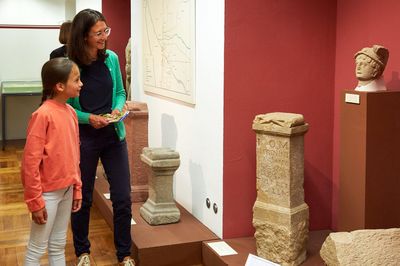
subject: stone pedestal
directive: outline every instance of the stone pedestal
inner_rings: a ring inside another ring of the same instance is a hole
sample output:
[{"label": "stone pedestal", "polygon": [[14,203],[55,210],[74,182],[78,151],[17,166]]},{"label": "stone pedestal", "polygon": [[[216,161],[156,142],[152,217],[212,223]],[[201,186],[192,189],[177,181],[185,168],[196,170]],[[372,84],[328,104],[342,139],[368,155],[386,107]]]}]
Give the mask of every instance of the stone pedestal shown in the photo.
[{"label": "stone pedestal", "polygon": [[180,218],[180,212],[175,203],[173,197],[173,177],[174,173],[180,164],[179,154],[171,149],[165,148],[144,148],[141,157],[142,161],[148,165],[149,196],[147,200],[140,209],[140,214],[149,224],[154,225],[166,224],[178,222]]},{"label": "stone pedestal", "polygon": [[308,124],[304,123],[303,115],[286,113],[270,113],[256,116],[253,122],[253,128],[257,135],[257,198],[253,208],[253,225],[256,230],[255,234],[258,256],[262,257],[283,265],[300,265],[306,258],[306,246],[308,238],[309,210],[304,198],[303,180],[304,176],[304,160],[303,149],[304,135],[308,129]]},{"label": "stone pedestal", "polygon": [[148,196],[148,178],[145,171],[146,165],[141,161],[140,157],[143,148],[148,146],[148,109],[145,103],[133,101],[126,101],[127,108],[130,112],[128,116],[124,121],[126,132],[126,137],[128,152],[131,180],[132,202],[145,202]]},{"label": "stone pedestal", "polygon": [[400,183],[399,173],[400,169],[400,128],[399,124],[400,118],[400,91],[370,92],[343,91],[340,100],[340,157],[338,193],[339,198],[337,231],[349,231],[361,229],[384,229],[400,227],[400,213],[399,209],[400,197],[399,189]]}]

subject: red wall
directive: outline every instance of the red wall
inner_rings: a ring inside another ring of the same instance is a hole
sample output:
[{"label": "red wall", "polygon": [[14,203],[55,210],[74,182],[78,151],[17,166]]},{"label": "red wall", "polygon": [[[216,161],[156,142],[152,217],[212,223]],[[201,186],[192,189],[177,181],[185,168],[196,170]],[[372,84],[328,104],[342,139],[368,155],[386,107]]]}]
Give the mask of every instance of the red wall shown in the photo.
[{"label": "red wall", "polygon": [[125,69],[126,62],[125,53],[125,49],[130,36],[131,36],[131,11],[130,0],[120,0],[116,1],[112,0],[102,0],[102,13],[106,18],[108,25],[112,30],[110,37],[108,40],[108,48],[114,51],[118,54],[122,73],[123,75],[124,85],[126,76]]},{"label": "red wall", "polygon": [[338,204],[339,164],[339,149],[340,141],[339,137],[340,127],[339,115],[340,97],[340,93],[345,89],[353,89],[357,83],[354,72],[355,67],[353,57],[355,53],[362,48],[376,44],[380,44],[388,48],[390,53],[388,64],[384,73],[384,79],[389,90],[400,90],[400,81],[399,77],[400,67],[400,53],[399,49],[400,39],[399,31],[400,25],[399,13],[400,7],[400,1],[394,0],[387,0],[383,1],[373,0],[338,0],[337,11],[337,33],[336,56],[335,81],[335,104],[333,166],[333,187],[332,228],[337,229]]},{"label": "red wall", "polygon": [[256,196],[255,184],[256,176],[256,167],[255,134],[251,128],[254,117],[258,114],[273,112],[290,112],[303,114],[306,122],[311,126],[305,136],[305,199],[310,208],[310,229],[331,228],[332,158],[334,77],[336,9],[336,1],[332,0],[251,0],[247,1],[237,0],[226,0],[225,5],[225,36],[224,157],[223,195],[224,200],[223,219],[223,237],[228,238],[253,235],[252,209]]}]

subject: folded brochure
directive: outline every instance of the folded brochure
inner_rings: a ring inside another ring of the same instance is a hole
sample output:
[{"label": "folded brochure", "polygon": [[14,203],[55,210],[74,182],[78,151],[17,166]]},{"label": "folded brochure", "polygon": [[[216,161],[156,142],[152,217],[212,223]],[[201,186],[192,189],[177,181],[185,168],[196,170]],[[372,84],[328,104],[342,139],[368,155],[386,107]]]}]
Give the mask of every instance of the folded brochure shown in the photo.
[{"label": "folded brochure", "polygon": [[126,112],[122,112],[119,114],[111,115],[113,114],[102,114],[101,116],[105,117],[109,123],[119,122],[124,120],[126,118],[129,113],[129,111],[124,111]]}]

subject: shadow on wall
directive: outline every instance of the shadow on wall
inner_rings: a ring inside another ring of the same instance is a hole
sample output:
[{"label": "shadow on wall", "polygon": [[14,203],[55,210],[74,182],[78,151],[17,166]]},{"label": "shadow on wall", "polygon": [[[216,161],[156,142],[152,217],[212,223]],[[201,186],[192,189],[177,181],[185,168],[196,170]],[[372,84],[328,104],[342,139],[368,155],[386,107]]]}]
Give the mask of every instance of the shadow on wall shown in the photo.
[{"label": "shadow on wall", "polygon": [[[176,151],[177,135],[178,135],[177,130],[177,128],[175,120],[173,116],[166,114],[162,114],[161,119],[161,147],[164,148],[169,148],[175,151]],[[175,193],[176,189],[176,182],[173,182],[173,190]],[[176,171],[179,171],[179,167],[178,170]]]},{"label": "shadow on wall", "polygon": [[161,121],[162,138],[161,145],[164,148],[170,148],[174,150],[176,150],[177,136],[177,128],[175,120],[173,116],[166,114],[162,114]]},{"label": "shadow on wall", "polygon": [[[191,159],[189,162],[189,172],[192,190],[192,210],[191,212],[199,218],[203,217],[203,207],[205,203],[205,184],[203,171],[201,165],[194,162]],[[173,116],[166,114],[162,114],[161,119],[161,128],[162,132],[161,141],[161,147],[166,148],[172,149],[176,151],[176,145],[178,136],[176,122]],[[176,191],[176,182],[174,182],[174,186],[173,191]],[[210,198],[211,202],[214,199]],[[179,155],[182,156],[182,154]]]},{"label": "shadow on wall", "polygon": [[[325,175],[316,167],[312,165],[309,161],[305,160],[304,163],[304,185],[305,201],[309,207],[309,218],[310,223],[309,228],[311,230],[331,229],[332,214],[331,210],[332,186],[332,182],[329,177]],[[313,193],[312,199],[309,195],[312,195],[311,190]],[[325,219],[327,215],[330,219]],[[330,221],[326,224],[325,220]]]},{"label": "shadow on wall", "polygon": [[391,80],[387,83],[387,86],[388,90],[393,91],[399,91],[400,89],[400,85],[399,72],[395,71],[393,71]]},{"label": "shadow on wall", "polygon": [[[203,217],[203,207],[205,203],[205,186],[204,177],[201,165],[194,163],[191,159],[189,162],[189,172],[191,180],[192,192],[192,213],[197,217],[200,219]],[[210,200],[212,201],[211,197]]]}]

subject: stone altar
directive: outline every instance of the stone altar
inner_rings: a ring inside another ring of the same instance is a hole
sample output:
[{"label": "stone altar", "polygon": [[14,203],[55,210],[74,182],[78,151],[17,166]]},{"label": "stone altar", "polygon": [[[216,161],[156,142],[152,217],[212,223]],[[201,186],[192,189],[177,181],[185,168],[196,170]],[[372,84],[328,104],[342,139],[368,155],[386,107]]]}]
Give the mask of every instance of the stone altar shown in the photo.
[{"label": "stone altar", "polygon": [[151,225],[156,225],[174,223],[178,222],[180,219],[180,212],[175,203],[173,197],[173,175],[179,166],[180,162],[179,153],[176,152],[168,148],[144,148],[141,157],[142,161],[146,163],[149,166],[147,171],[148,173],[149,195],[147,200],[140,209],[141,216]]},{"label": "stone altar", "polygon": [[304,201],[304,191],[303,187],[304,171],[303,138],[308,129],[308,124],[304,122],[303,116],[299,114],[283,113],[269,113],[256,116],[253,122],[253,129],[257,135],[257,198],[253,208],[253,225],[256,230],[255,234],[258,256],[262,257],[283,265],[300,265],[306,258],[306,246],[308,238],[309,210],[307,205]]}]

